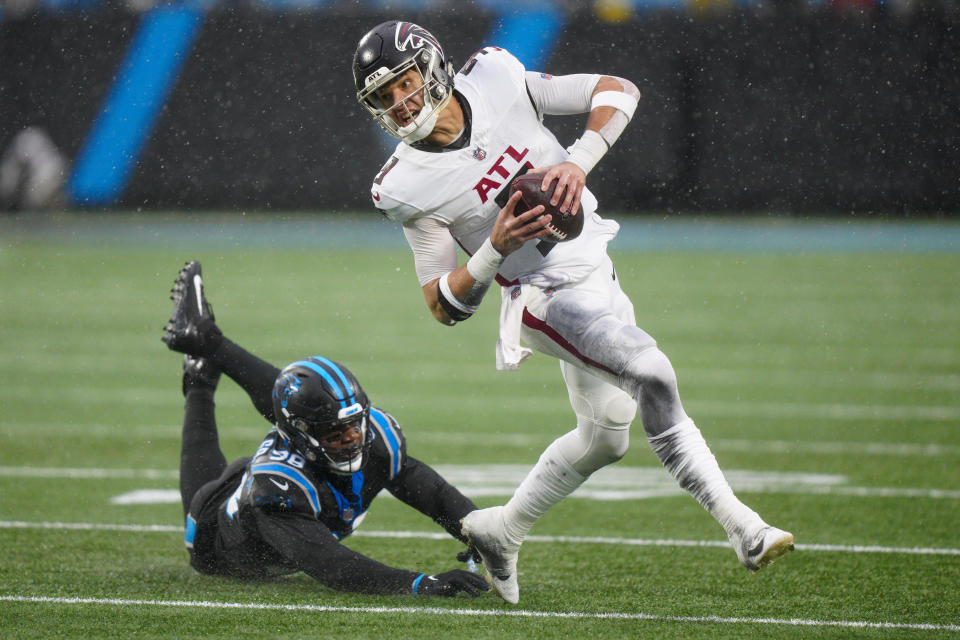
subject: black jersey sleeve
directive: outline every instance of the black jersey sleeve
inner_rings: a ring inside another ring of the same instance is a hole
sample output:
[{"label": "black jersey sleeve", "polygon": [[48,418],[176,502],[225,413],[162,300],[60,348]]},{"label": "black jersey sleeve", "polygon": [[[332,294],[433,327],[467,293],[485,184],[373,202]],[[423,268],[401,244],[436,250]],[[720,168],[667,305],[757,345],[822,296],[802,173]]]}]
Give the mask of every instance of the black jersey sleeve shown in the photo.
[{"label": "black jersey sleeve", "polygon": [[263,541],[300,570],[327,586],[336,590],[372,594],[411,594],[414,581],[421,573],[391,567],[367,557],[341,544],[329,529],[321,522],[301,514],[283,513],[273,509],[252,509],[258,531]]},{"label": "black jersey sleeve", "polygon": [[393,495],[431,518],[457,539],[466,542],[466,538],[462,535],[460,520],[468,513],[476,509],[476,505],[442,477],[430,466],[415,458],[406,455],[401,471],[387,488]]}]

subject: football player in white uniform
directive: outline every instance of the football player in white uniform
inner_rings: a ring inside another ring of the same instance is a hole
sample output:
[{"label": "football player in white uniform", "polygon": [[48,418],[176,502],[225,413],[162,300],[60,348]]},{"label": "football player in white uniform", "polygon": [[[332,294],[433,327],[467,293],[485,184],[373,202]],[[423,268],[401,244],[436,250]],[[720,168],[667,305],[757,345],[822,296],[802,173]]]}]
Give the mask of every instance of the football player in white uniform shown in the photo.
[{"label": "football player in white uniform", "polygon": [[[742,564],[755,572],[794,547],[792,534],[768,525],[734,495],[697,427],[682,408],[673,367],[651,336],[636,326],[632,304],[621,289],[606,247],[620,226],[597,215],[597,200],[586,186],[586,176],[622,133],[638,104],[639,92],[633,83],[617,77],[585,74],[558,76],[529,71],[508,51],[489,46],[472,55],[456,76],[437,39],[421,26],[396,20],[378,25],[361,39],[352,64],[359,101],[387,132],[401,141],[374,180],[371,196],[377,209],[401,225],[414,254],[416,273],[435,319],[449,326],[471,317],[495,278],[502,288],[497,368],[516,369],[533,349],[558,358],[578,426],[550,444],[506,505],[470,512],[462,529],[479,551],[493,586],[508,603],[519,599],[516,566],[519,547],[537,518],[576,489],[592,472],[621,458],[628,448],[628,430],[638,408],[651,447],[671,474],[723,527]],[[558,181],[552,204],[567,212],[583,206],[584,226],[580,237],[563,243],[551,242],[543,206],[516,212],[519,194],[508,196],[511,179],[527,171],[543,174],[542,189]],[[589,113],[585,133],[567,150],[542,123],[542,116]],[[458,267],[457,244],[471,257]]]}]

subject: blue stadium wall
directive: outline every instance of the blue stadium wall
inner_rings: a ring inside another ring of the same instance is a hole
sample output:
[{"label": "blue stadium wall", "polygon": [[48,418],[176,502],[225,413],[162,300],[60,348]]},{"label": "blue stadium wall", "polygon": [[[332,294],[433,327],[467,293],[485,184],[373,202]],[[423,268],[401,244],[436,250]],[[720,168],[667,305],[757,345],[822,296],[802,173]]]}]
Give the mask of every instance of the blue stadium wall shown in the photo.
[{"label": "blue stadium wall", "polygon": [[[955,15],[929,10],[901,16],[885,12],[839,14],[812,10],[743,11],[696,16],[675,10],[638,12],[622,21],[603,21],[590,10],[499,13],[456,3],[442,12],[414,11],[406,16],[434,31],[454,59],[461,62],[483,44],[512,48],[528,66],[553,73],[601,72],[632,78],[642,90],[642,105],[622,140],[589,178],[605,209],[618,211],[681,210],[955,215],[960,209],[960,28]],[[42,126],[73,163],[67,187],[71,206],[90,208],[265,210],[369,210],[369,185],[391,145],[355,102],[349,63],[357,40],[372,25],[394,16],[374,11],[269,11],[256,7],[164,5],[140,15],[105,9],[80,16],[44,13],[0,22],[0,151],[26,126]],[[548,119],[563,143],[572,142],[582,128],[583,118]]]}]

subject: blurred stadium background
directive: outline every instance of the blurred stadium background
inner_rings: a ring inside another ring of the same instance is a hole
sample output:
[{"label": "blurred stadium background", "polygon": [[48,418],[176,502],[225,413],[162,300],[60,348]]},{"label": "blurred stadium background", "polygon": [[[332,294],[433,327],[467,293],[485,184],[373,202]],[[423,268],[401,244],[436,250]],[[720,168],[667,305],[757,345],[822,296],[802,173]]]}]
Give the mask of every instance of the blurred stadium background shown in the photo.
[{"label": "blurred stadium background", "polygon": [[[391,144],[354,102],[350,62],[357,40],[373,23],[401,15],[431,28],[457,62],[484,44],[508,47],[530,68],[556,73],[605,72],[634,79],[644,93],[643,105],[620,145],[590,178],[607,212],[681,211],[952,217],[960,208],[960,12],[955,0],[594,0],[547,2],[540,0],[349,0],[6,0],[0,3],[0,203],[7,210],[50,208],[85,209],[369,211],[368,185]],[[571,118],[555,126],[563,143],[573,142],[583,122]]]}]

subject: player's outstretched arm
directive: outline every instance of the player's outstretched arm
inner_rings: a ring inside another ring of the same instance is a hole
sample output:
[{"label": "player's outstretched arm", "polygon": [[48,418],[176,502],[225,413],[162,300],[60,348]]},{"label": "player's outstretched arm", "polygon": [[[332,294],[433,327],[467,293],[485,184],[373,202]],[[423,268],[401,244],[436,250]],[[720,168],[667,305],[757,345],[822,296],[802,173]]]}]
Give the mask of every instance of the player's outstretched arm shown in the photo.
[{"label": "player's outstretched arm", "polygon": [[256,517],[258,529],[266,542],[295,566],[326,586],[340,591],[386,595],[402,595],[407,594],[451,597],[463,592],[471,596],[479,595],[488,589],[485,578],[462,570],[455,570],[433,575],[391,567],[374,560],[341,544],[323,524],[315,520],[267,513],[257,510]]},{"label": "player's outstretched arm", "polygon": [[500,265],[507,256],[522,247],[526,242],[544,237],[551,233],[547,227],[552,217],[543,214],[544,206],[538,206],[514,216],[521,194],[515,191],[500,211],[489,238],[465,264],[439,278],[433,280],[424,285],[423,289],[427,304],[435,318],[443,324],[451,325],[468,318],[475,313],[494,278]]},{"label": "player's outstretched arm", "polygon": [[387,488],[398,499],[429,517],[442,527],[453,537],[467,544],[467,539],[462,535],[461,520],[469,513],[477,509],[475,504],[441,476],[438,472],[424,462],[407,455],[404,459],[402,469]]}]

